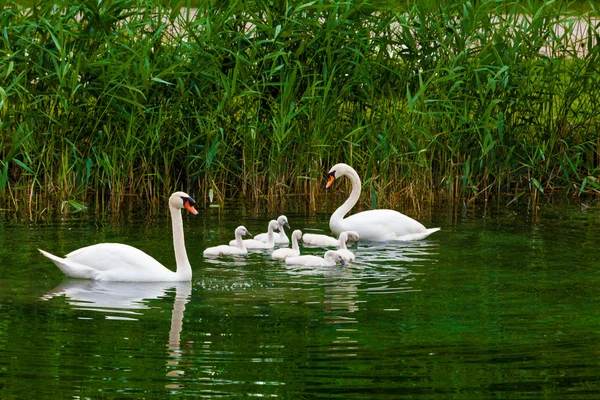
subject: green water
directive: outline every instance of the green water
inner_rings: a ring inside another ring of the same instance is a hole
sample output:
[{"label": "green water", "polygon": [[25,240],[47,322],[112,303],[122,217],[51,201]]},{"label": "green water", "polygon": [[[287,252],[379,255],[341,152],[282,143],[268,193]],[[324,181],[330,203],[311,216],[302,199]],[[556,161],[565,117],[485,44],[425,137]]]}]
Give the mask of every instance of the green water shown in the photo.
[{"label": "green water", "polygon": [[[536,217],[524,210],[504,207],[437,209],[420,219],[427,227],[442,226],[442,231],[421,242],[378,245],[360,243],[354,249],[358,261],[350,266],[316,270],[291,269],[259,252],[239,259],[205,260],[201,252],[209,246],[228,242],[236,225],[243,222],[254,234],[266,231],[267,221],[274,217],[235,210],[204,209],[198,217],[184,215],[186,242],[195,277],[190,284],[128,284],[65,280],[58,269],[35,250],[39,247],[61,256],[76,248],[103,241],[120,241],[142,249],[170,267],[174,267],[169,216],[150,217],[132,213],[117,218],[90,214],[47,220],[4,214],[0,223],[0,399],[211,398],[251,397],[368,399],[391,398],[496,398],[503,399],[558,398],[596,399],[600,397],[600,259],[598,252],[600,206],[592,203],[588,209],[575,205],[544,205]],[[327,231],[327,213],[310,216],[297,211],[287,213],[292,229]],[[302,250],[306,254],[323,253],[315,248]]]}]

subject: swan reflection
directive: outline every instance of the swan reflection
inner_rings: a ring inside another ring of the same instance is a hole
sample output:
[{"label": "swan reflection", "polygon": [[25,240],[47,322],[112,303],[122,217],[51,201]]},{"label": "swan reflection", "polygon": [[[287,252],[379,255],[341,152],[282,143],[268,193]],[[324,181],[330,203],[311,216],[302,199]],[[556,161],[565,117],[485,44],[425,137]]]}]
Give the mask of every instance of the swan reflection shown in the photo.
[{"label": "swan reflection", "polygon": [[436,260],[433,257],[437,255],[437,243],[430,241],[398,241],[387,243],[359,243],[355,253],[358,260],[364,264],[382,264],[391,265],[391,262],[401,262],[412,263],[426,261],[431,262]]},{"label": "swan reflection", "polygon": [[[175,289],[175,295],[170,324],[169,337],[166,346],[168,353],[168,358],[166,364],[168,370],[167,377],[180,377],[184,375],[184,370],[174,368],[179,366],[183,358],[180,335],[183,328],[185,305],[189,302],[192,288],[191,282],[137,282],[133,283],[125,282],[108,282],[85,280],[67,279],[40,298],[44,300],[50,300],[54,298],[64,296],[73,310],[85,310],[106,313],[106,319],[136,320],[140,317],[126,317],[110,315],[116,313],[137,316],[143,315],[143,310],[152,308],[148,301],[167,297]],[[167,384],[166,388],[182,388],[180,384]]]},{"label": "swan reflection", "polygon": [[80,310],[88,310],[111,313],[134,315],[142,315],[142,310],[151,308],[149,304],[150,300],[166,297],[174,288],[176,292],[176,303],[181,296],[188,298],[191,293],[191,282],[185,282],[137,282],[133,283],[127,282],[108,282],[87,280],[67,279],[43,296],[41,300],[49,300],[56,297],[64,296],[73,309]]}]

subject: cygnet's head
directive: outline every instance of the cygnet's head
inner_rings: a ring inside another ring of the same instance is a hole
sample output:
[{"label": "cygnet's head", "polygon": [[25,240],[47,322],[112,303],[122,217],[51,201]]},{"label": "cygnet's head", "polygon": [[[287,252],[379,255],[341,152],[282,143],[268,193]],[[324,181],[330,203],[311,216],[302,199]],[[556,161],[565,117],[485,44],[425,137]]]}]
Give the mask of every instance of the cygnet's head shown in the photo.
[{"label": "cygnet's head", "polygon": [[279,226],[280,226],[277,220],[272,220],[269,222],[268,229],[272,231],[276,230],[279,231]]},{"label": "cygnet's head", "polygon": [[334,250],[330,250],[325,253],[325,259],[330,259],[334,261],[334,262],[342,265],[344,267],[346,263],[342,255],[338,252]]},{"label": "cygnet's head", "polygon": [[359,240],[359,236],[358,232],[354,231],[346,231],[348,241],[358,242]]},{"label": "cygnet's head", "polygon": [[283,226],[289,229],[291,229],[289,224],[288,221],[287,217],[284,215],[282,215],[277,218],[277,223],[278,221],[279,226]]},{"label": "cygnet's head", "polygon": [[252,234],[243,226],[239,226],[235,231],[235,236],[252,236]]},{"label": "cygnet's head", "polygon": [[292,237],[296,239],[299,242],[303,241],[302,240],[302,234],[301,230],[294,230],[292,234]]}]

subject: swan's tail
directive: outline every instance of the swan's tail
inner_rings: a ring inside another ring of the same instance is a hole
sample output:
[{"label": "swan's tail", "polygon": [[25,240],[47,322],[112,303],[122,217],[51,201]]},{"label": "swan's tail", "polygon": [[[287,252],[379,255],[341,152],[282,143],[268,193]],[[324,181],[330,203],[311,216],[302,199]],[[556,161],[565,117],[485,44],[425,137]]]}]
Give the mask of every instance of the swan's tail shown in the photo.
[{"label": "swan's tail", "polygon": [[73,278],[93,279],[98,275],[98,271],[74,262],[67,259],[58,257],[41,249],[37,248],[41,253],[48,258],[67,276]]},{"label": "swan's tail", "polygon": [[438,231],[442,228],[437,227],[435,228],[431,228],[427,229],[423,232],[404,235],[396,238],[396,240],[403,241],[412,241],[424,239],[433,233]]},{"label": "swan's tail", "polygon": [[65,260],[62,258],[55,256],[52,254],[43,250],[38,248],[39,251],[45,256],[54,262],[60,269],[60,265],[58,264],[62,264]]}]

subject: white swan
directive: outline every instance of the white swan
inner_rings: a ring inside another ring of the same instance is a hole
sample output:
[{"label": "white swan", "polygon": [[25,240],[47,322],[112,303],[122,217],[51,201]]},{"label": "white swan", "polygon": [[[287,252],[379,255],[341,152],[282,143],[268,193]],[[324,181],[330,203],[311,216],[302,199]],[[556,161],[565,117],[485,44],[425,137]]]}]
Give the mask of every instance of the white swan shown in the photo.
[{"label": "white swan", "polygon": [[287,257],[285,260],[286,265],[318,266],[334,266],[337,262],[345,266],[345,262],[343,257],[338,251],[330,250],[324,254],[324,258],[313,255],[304,255],[293,257]]},{"label": "white swan", "polygon": [[[303,243],[306,245],[333,247],[333,246],[340,247],[340,240],[323,234],[311,234],[305,233],[303,236]],[[358,241],[360,236],[357,232],[353,231],[347,231],[347,240],[350,240],[356,242]]]},{"label": "white swan", "polygon": [[249,253],[242,239],[242,236],[249,235],[251,236],[250,232],[243,226],[239,226],[235,231],[235,238],[234,243],[237,245],[220,245],[208,248],[204,250],[203,255],[206,256],[213,256],[236,255],[241,255]]},{"label": "white swan", "polygon": [[298,242],[302,240],[302,232],[299,230],[294,230],[291,236],[292,238],[292,248],[280,248],[276,250],[272,253],[272,259],[277,260],[284,260],[288,257],[296,257],[300,255],[300,252]]},{"label": "white swan", "polygon": [[70,253],[64,258],[60,258],[40,249],[38,250],[57,265],[66,276],[73,278],[90,279],[104,281],[143,282],[180,281],[191,281],[192,271],[185,248],[182,218],[180,209],[185,208],[194,215],[198,214],[194,207],[195,202],[190,196],[183,192],[176,192],[169,197],[169,207],[171,214],[173,235],[176,263],[176,272],[169,270],[152,257],[138,249],[124,244],[114,243],[103,243],[81,248]]},{"label": "white swan", "polygon": [[[274,235],[274,243],[277,244],[287,244],[291,243],[285,232],[285,228],[291,229],[286,216],[282,215],[277,218],[278,226],[278,235]],[[255,236],[253,239],[262,241],[266,243],[268,240],[268,233],[262,233]]]},{"label": "white swan", "polygon": [[342,232],[339,237],[339,248],[337,251],[341,254],[344,259],[345,262],[351,262],[355,261],[355,254],[348,249],[346,245],[346,243],[349,237],[349,233],[353,234],[357,232],[348,231],[350,232]]},{"label": "white swan", "polygon": [[345,176],[349,177],[352,185],[352,191],[348,198],[332,215],[329,222],[331,230],[337,235],[344,231],[352,230],[359,233],[361,240],[374,241],[390,241],[397,240],[401,241],[420,240],[439,230],[441,228],[426,228],[419,222],[394,210],[382,209],[370,210],[354,214],[344,219],[344,217],[358,201],[361,191],[361,181],[355,170],[346,164],[340,162],[330,169],[326,188],[330,187],[335,179]]},{"label": "white swan", "polygon": [[[279,223],[275,220],[271,220],[268,225],[268,239],[266,243],[259,240],[251,239],[243,240],[244,245],[248,249],[270,249],[274,248],[274,235],[273,231],[279,227]],[[235,245],[239,247],[237,242],[231,241],[229,245],[233,246]]]}]

